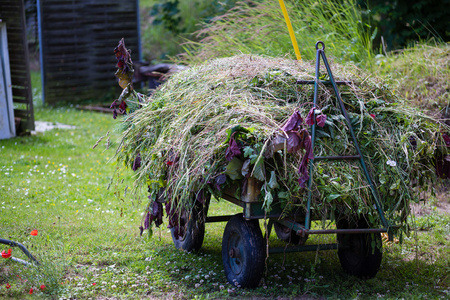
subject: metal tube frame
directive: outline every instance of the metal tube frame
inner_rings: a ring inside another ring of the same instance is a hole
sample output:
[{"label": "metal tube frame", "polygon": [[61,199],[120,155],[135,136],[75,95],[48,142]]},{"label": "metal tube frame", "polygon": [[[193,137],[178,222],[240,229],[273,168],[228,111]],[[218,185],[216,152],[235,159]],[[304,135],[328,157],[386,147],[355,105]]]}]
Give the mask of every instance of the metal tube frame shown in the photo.
[{"label": "metal tube frame", "polygon": [[[317,106],[318,88],[319,83],[320,59],[322,58],[330,80],[329,81],[332,85],[340,107],[341,111],[345,118],[347,124],[355,147],[357,152],[357,156],[344,157],[346,156],[316,157],[321,160],[327,159],[334,160],[359,159],[363,171],[365,176],[369,184],[375,201],[375,205],[384,227],[384,232],[390,232],[390,226],[384,215],[381,203],[377,192],[365,163],[363,156],[360,149],[348,115],[342,100],[331,70],[325,54],[325,45],[321,40],[316,43],[316,62],[314,88],[314,96],[313,105]],[[315,158],[310,160],[310,168],[308,184],[307,213],[306,212],[305,229],[309,231],[311,224],[310,212],[311,206],[312,190],[311,190],[313,179],[313,167]],[[315,136],[317,122],[315,116],[315,112],[313,112],[313,117],[314,123],[311,130],[312,146],[311,144],[312,150],[314,152]],[[320,49],[319,45],[323,46]]]}]

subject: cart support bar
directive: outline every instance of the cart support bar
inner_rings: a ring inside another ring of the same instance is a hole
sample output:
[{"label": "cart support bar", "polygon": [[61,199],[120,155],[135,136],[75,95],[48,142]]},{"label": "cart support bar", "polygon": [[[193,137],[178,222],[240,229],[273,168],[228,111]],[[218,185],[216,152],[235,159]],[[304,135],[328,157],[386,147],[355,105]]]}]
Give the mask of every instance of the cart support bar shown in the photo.
[{"label": "cart support bar", "polygon": [[[313,84],[316,82],[313,80],[297,80],[296,84]],[[339,85],[349,85],[352,83],[348,81],[336,81],[336,84]],[[331,85],[332,83],[332,82],[328,80],[324,81],[325,80],[319,80],[319,82],[325,85]]]},{"label": "cart support bar", "polygon": [[221,222],[226,222],[233,216],[231,215],[226,215],[222,216],[214,216],[206,217],[205,223]]},{"label": "cart support bar", "polygon": [[352,155],[350,156],[318,156],[314,157],[314,160],[318,161],[321,160],[358,160],[362,157],[359,155]]},{"label": "cart support bar", "polygon": [[339,229],[319,230],[299,230],[297,231],[297,235],[303,236],[304,234],[308,235],[309,234],[350,234],[371,233],[377,233],[388,232],[388,230],[384,228],[380,229],[366,228],[362,228],[358,229]]}]

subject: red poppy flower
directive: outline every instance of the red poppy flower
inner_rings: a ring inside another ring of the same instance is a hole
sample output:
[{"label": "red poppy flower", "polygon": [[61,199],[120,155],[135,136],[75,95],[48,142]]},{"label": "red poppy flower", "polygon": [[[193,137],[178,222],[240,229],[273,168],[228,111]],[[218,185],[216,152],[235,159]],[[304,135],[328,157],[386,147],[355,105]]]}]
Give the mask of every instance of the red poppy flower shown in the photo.
[{"label": "red poppy flower", "polygon": [[376,114],[369,114],[374,120],[376,116],[374,115]]},{"label": "red poppy flower", "polygon": [[33,288],[30,288],[29,294],[33,294]]},{"label": "red poppy flower", "polygon": [[167,160],[166,165],[171,166],[173,165],[173,161],[168,161]]},{"label": "red poppy flower", "polygon": [[1,253],[2,257],[6,259],[11,257],[11,249],[8,249],[8,253],[7,251],[6,253],[4,249]]},{"label": "red poppy flower", "polygon": [[6,285],[7,290],[8,289],[12,286],[8,283]]},{"label": "red poppy flower", "polygon": [[37,236],[38,235],[38,231],[36,230],[32,230],[30,234],[34,236]]},{"label": "red poppy flower", "polygon": [[97,283],[92,283],[93,286],[97,285],[95,284]]},{"label": "red poppy flower", "polygon": [[46,287],[45,285],[41,285],[40,287],[41,291],[44,291]]}]

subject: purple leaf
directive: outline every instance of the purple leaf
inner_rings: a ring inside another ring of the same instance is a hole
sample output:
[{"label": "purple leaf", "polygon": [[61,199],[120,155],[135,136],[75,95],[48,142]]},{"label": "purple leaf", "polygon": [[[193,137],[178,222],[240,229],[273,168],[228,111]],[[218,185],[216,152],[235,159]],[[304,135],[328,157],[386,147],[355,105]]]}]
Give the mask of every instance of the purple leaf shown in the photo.
[{"label": "purple leaf", "polygon": [[176,205],[172,205],[171,201],[167,201],[165,204],[166,213],[169,221],[168,228],[171,228],[178,227],[178,216],[176,208]]},{"label": "purple leaf", "polygon": [[239,147],[237,143],[234,139],[235,138],[231,137],[229,142],[229,146],[226,150],[225,156],[227,161],[230,161],[236,156],[242,155]]},{"label": "purple leaf", "polygon": [[311,125],[310,126],[314,125],[314,119],[315,111],[315,107],[313,107],[309,112],[305,121],[307,125]]},{"label": "purple leaf", "polygon": [[138,153],[135,159],[132,167],[133,171],[135,171],[140,168],[141,164],[141,158],[140,153]]},{"label": "purple leaf", "polygon": [[163,213],[162,204],[156,201],[154,201],[152,205],[152,214],[151,212],[149,223],[155,222],[156,227],[158,227],[163,223],[162,216],[163,218]]},{"label": "purple leaf", "polygon": [[224,174],[220,174],[222,175],[217,176],[216,181],[216,183],[221,185],[225,183],[226,179],[226,175]]},{"label": "purple leaf", "polygon": [[321,127],[324,127],[325,125],[326,119],[327,121],[327,116],[323,114],[320,115],[316,117],[317,125]]},{"label": "purple leaf", "polygon": [[445,133],[443,133],[442,136],[447,147],[450,147],[450,137]]},{"label": "purple leaf", "polygon": [[314,157],[312,149],[312,144],[311,137],[309,134],[305,137],[304,142],[304,148],[306,152],[305,154],[308,158],[309,159],[313,159]]},{"label": "purple leaf", "polygon": [[144,229],[148,229],[150,225],[150,212],[147,212],[146,219],[145,217],[144,224]]},{"label": "purple leaf", "polygon": [[205,202],[205,195],[203,189],[199,191],[198,191],[196,195],[196,201],[202,204],[206,203]]},{"label": "purple leaf", "polygon": [[305,153],[299,166],[298,172],[300,176],[298,180],[299,184],[302,188],[306,188],[306,183],[309,179],[309,175],[308,168],[309,159],[313,159],[314,158],[312,148],[312,143],[311,138],[307,130],[303,129],[300,134],[303,138],[303,143],[302,143],[305,150]]},{"label": "purple leaf", "polygon": [[301,148],[300,140],[300,136],[298,132],[296,131],[289,131],[291,132],[287,132],[288,137],[287,142],[287,149],[288,153],[294,153],[300,150]]},{"label": "purple leaf", "polygon": [[119,111],[121,114],[125,114],[126,112],[127,105],[125,101],[122,101],[119,106]]},{"label": "purple leaf", "polygon": [[282,128],[283,131],[287,131],[298,130],[303,122],[303,120],[299,111],[297,109],[291,116],[286,123]]},{"label": "purple leaf", "polygon": [[300,176],[298,180],[299,184],[301,188],[305,188],[307,183],[309,179],[309,176],[308,171],[306,167],[305,167],[300,170],[299,168],[299,172]]},{"label": "purple leaf", "polygon": [[110,108],[116,108],[114,107],[118,104],[117,103],[116,101],[119,99],[115,99],[111,105],[110,104]]}]

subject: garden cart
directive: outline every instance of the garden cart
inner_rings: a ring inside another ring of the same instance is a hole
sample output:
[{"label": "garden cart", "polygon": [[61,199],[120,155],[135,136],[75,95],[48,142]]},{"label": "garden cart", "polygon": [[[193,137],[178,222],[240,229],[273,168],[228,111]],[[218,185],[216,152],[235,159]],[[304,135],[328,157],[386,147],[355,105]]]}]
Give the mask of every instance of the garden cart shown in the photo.
[{"label": "garden cart", "polygon": [[[335,81],[325,54],[325,44],[319,40],[316,44],[315,80],[298,80],[296,84],[309,84],[314,85],[314,107],[320,94],[318,88],[320,84],[331,86],[336,96],[339,108],[347,123],[350,136],[356,151],[353,155],[327,156],[314,156],[314,149],[317,121],[313,114],[314,123],[310,129],[312,156],[309,161],[309,176],[306,193],[306,210],[297,210],[285,215],[280,203],[274,199],[269,212],[263,209],[262,201],[258,201],[261,190],[261,183],[257,179],[251,178],[245,182],[246,187],[238,186],[229,186],[222,191],[220,197],[243,208],[243,213],[232,216],[207,216],[208,207],[211,196],[205,191],[201,189],[197,194],[201,193],[202,203],[194,200],[195,206],[191,211],[185,210],[181,214],[178,228],[172,228],[172,236],[176,247],[188,251],[196,251],[202,246],[205,230],[205,223],[214,222],[227,222],[223,235],[222,246],[222,258],[226,277],[231,284],[242,287],[257,287],[263,274],[265,257],[269,253],[278,253],[325,250],[337,249],[340,262],[344,270],[349,273],[364,278],[374,277],[380,267],[382,256],[382,245],[381,233],[387,232],[392,239],[390,223],[385,218],[380,200],[371,175],[367,167],[359,146],[348,115],[338,89],[338,85],[349,83],[342,81]],[[315,230],[311,228],[312,220],[322,220],[316,217],[311,211],[312,186],[314,173],[314,164],[319,161],[357,161],[362,172],[371,190],[382,228],[371,228],[363,217],[352,222],[347,220],[336,218],[336,228]],[[272,227],[280,239],[295,245],[290,247],[271,248],[266,254],[266,243],[259,225],[259,219],[267,220],[266,237],[270,235]],[[308,236],[318,234],[337,234],[337,243],[310,245],[305,244]],[[274,149],[280,149],[286,145],[286,137],[280,136],[272,141],[270,146]],[[319,75],[320,59],[324,63],[328,76],[328,80],[321,80]],[[200,195],[192,195],[198,199]]]}]

